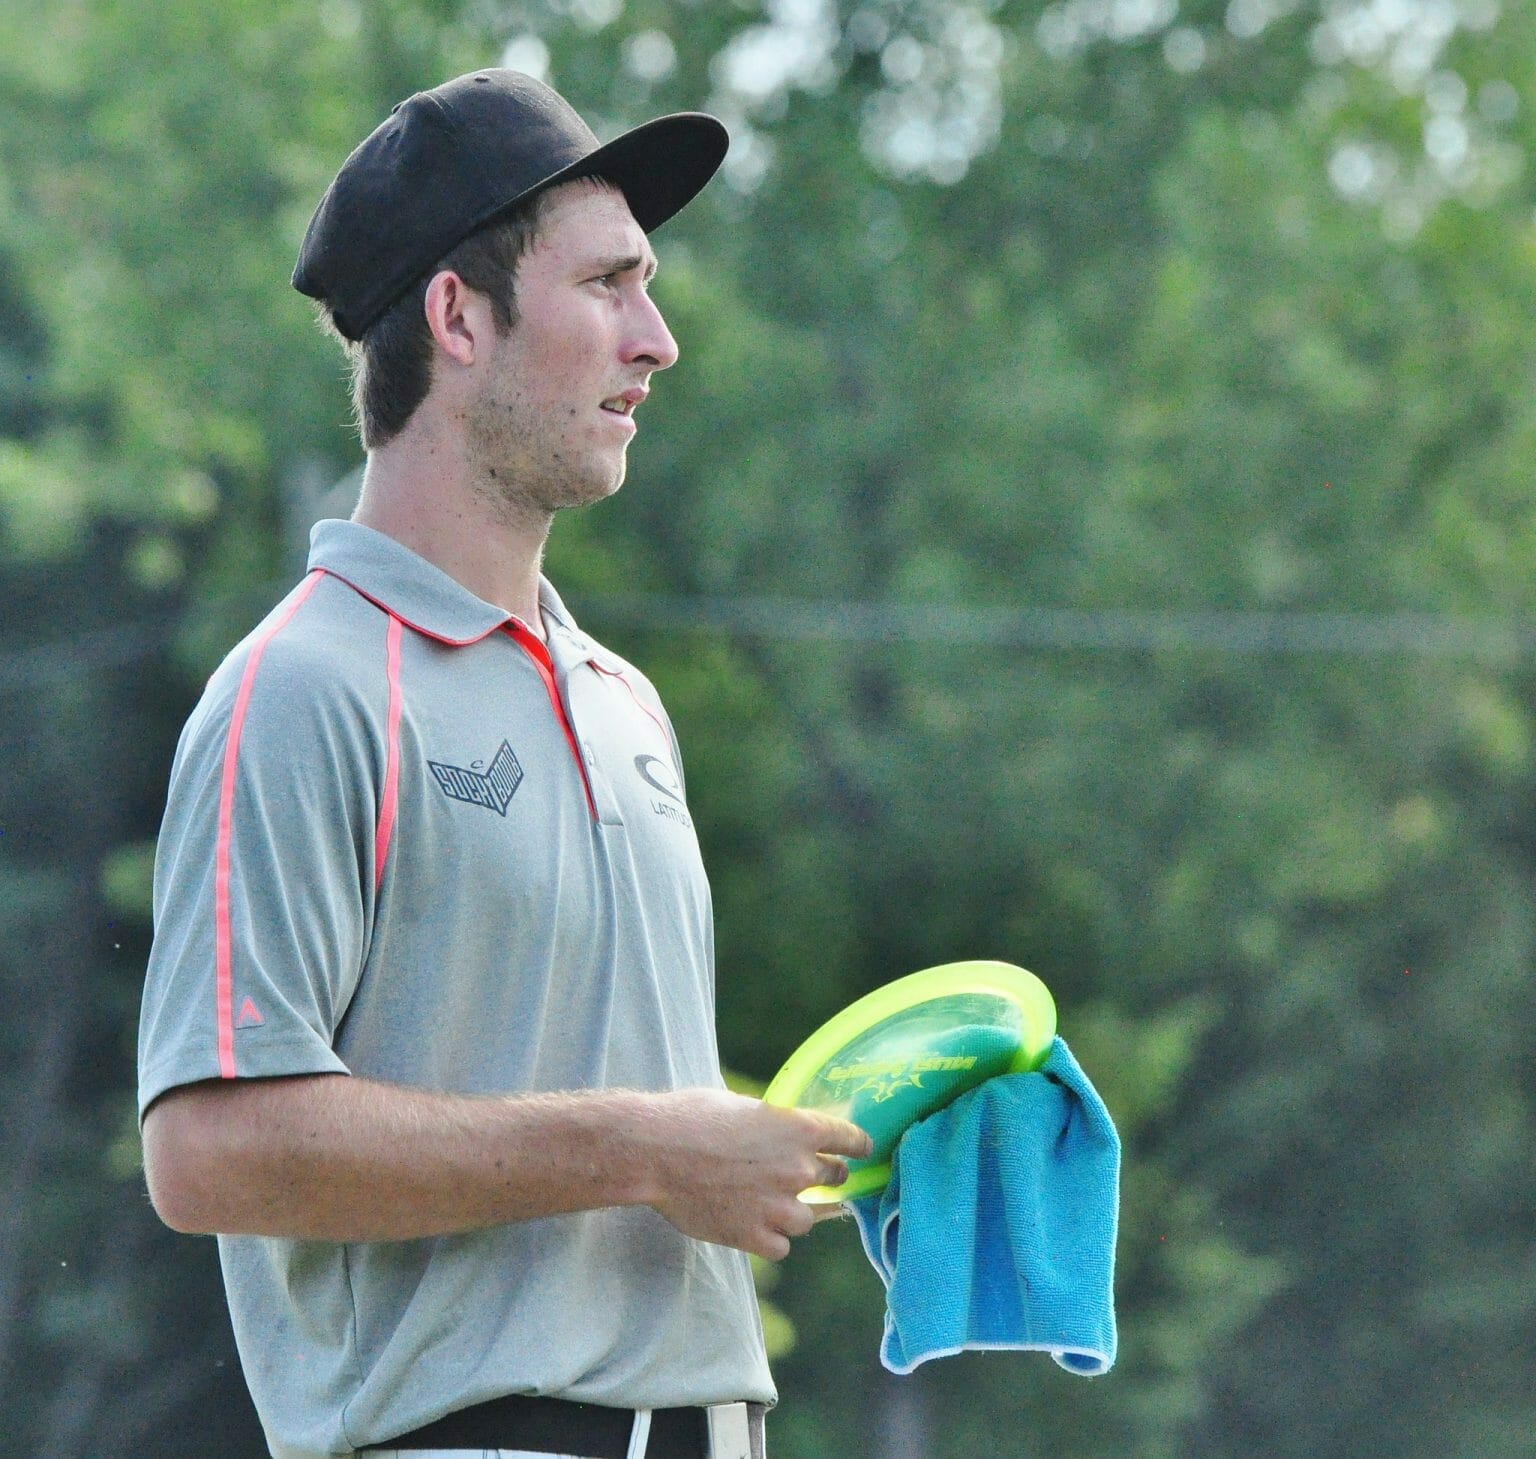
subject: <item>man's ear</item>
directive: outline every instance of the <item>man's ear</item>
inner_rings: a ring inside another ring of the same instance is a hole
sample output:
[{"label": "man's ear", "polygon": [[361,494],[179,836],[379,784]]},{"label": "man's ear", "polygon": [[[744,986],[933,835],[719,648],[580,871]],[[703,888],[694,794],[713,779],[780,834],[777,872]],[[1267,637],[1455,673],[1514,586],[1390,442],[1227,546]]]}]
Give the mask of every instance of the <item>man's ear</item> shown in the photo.
[{"label": "man's ear", "polygon": [[454,362],[466,366],[473,364],[478,354],[483,352],[494,331],[494,321],[489,301],[484,296],[468,286],[459,275],[451,270],[437,272],[429,282],[424,301],[425,316],[437,347]]}]

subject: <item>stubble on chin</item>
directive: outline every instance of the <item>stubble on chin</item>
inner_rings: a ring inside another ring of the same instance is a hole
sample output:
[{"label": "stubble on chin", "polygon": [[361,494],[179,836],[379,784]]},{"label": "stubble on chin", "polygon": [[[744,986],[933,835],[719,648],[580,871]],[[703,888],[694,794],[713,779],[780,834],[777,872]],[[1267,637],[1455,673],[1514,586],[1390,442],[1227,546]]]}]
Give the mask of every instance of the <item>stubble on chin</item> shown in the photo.
[{"label": "stubble on chin", "polygon": [[522,527],[549,520],[558,512],[594,505],[617,493],[625,477],[624,461],[605,477],[590,469],[584,472],[562,468],[563,460],[555,455],[541,471],[527,472],[503,456],[496,465],[484,463],[474,476],[474,491],[485,503],[490,517],[507,525]]},{"label": "stubble on chin", "polygon": [[493,519],[519,528],[547,521],[560,511],[592,505],[616,493],[626,477],[627,455],[621,452],[616,463],[583,462],[568,448],[546,440],[541,450],[516,401],[484,400],[467,413],[464,421],[466,450],[474,491],[484,502]]}]

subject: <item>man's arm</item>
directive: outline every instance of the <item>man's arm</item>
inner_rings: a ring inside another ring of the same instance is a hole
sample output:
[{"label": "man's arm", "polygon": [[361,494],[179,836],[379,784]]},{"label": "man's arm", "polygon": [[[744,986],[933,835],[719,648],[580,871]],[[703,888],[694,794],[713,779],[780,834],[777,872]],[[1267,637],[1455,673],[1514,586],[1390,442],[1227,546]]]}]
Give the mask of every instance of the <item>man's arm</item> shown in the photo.
[{"label": "man's arm", "polygon": [[749,1098],[714,1089],[653,1093],[618,1090],[494,1097],[440,1094],[341,1074],[202,1082],[171,1090],[150,1107],[143,1126],[145,1163],[151,1198],[162,1219],[177,1230],[353,1241],[411,1239],[602,1207],[647,1204],[687,1235],[780,1260],[816,1216],[797,1196],[800,1190],[846,1179],[843,1157],[868,1155],[869,1138],[854,1125],[829,1116],[774,1108]]}]

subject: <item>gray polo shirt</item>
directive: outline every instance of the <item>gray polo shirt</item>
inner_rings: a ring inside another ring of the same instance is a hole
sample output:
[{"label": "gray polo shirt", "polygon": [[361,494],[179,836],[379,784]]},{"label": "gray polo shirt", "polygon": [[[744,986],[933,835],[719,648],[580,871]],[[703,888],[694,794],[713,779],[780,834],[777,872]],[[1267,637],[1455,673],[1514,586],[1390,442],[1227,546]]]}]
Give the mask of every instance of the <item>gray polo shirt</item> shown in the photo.
[{"label": "gray polo shirt", "polygon": [[[519,623],[392,539],[351,522],[327,521],[314,528],[309,575],[215,672],[178,745],[155,873],[155,930],[140,1032],[140,1112],[167,1089],[197,1080],[338,1072],[463,1093],[721,1086],[714,1023],[711,905],[669,721],[649,681],[581,633],[547,582],[540,585],[547,649]],[[425,1240],[350,1244],[221,1236],[224,1278],[245,1374],[277,1459],[345,1454],[477,1401],[511,1392],[551,1394],[629,1408],[774,1398],[746,1255],[686,1238],[650,1209],[622,1207]]]}]

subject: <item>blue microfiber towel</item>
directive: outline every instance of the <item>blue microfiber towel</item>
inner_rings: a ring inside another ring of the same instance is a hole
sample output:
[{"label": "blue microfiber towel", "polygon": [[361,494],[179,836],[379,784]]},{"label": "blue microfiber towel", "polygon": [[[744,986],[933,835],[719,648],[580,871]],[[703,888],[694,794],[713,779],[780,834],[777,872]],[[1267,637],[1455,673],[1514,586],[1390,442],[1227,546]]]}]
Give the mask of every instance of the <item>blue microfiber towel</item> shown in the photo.
[{"label": "blue microfiber towel", "polygon": [[1119,1139],[1107,1109],[1059,1036],[1040,1071],[992,1078],[907,1131],[898,1145],[886,1191],[851,1202],[865,1251],[887,1288],[887,1313],[880,1360],[893,1373],[906,1374],[930,1359],[969,1349],[1045,1350],[1069,1372],[1093,1376],[1113,1366],[1117,1344],[1113,1300],[1113,1273],[1118,1211]]}]

